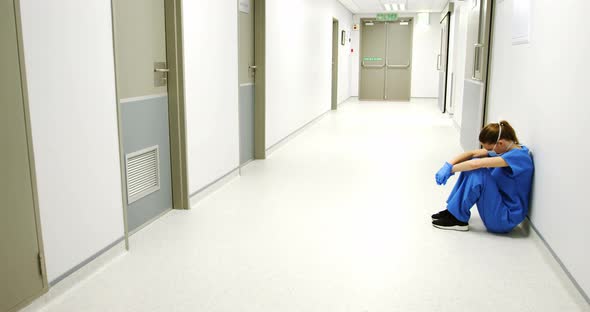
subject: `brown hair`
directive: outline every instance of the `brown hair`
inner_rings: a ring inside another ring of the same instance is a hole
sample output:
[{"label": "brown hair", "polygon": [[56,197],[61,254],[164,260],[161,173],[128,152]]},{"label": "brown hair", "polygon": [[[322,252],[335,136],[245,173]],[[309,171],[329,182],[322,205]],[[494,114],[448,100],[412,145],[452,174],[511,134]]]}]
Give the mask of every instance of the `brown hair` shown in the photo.
[{"label": "brown hair", "polygon": [[[503,139],[513,141],[517,144],[519,144],[519,142],[514,129],[507,121],[503,120],[498,123],[491,123],[485,126],[481,131],[479,135],[479,142],[486,144],[492,144],[496,143],[498,139]],[[501,138],[497,138],[500,132],[500,126],[501,128]]]}]

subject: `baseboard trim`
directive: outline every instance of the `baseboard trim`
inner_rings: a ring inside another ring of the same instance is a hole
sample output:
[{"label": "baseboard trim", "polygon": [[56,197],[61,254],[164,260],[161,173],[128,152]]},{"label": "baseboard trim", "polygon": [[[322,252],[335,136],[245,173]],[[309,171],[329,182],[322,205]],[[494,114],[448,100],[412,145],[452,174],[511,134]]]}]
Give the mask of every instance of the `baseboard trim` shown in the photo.
[{"label": "baseboard trim", "polygon": [[210,195],[216,191],[236,178],[239,177],[240,167],[233,169],[228,173],[195,192],[189,196],[190,207],[193,208],[201,201],[206,197]]},{"label": "baseboard trim", "polygon": [[135,229],[129,232],[129,236],[131,236],[135,234],[143,229],[147,227],[156,221],[161,218],[165,215],[173,210],[174,209],[170,208],[160,213],[156,216],[146,222]]},{"label": "baseboard trim", "polygon": [[305,130],[311,126],[316,123],[333,110],[329,109],[309,122],[292,132],[282,139],[268,148],[266,149],[266,153],[267,157],[269,156],[281,147],[287,143],[300,134]]},{"label": "baseboard trim", "polygon": [[29,312],[38,311],[48,306],[55,300],[107,266],[116,259],[126,254],[126,250],[125,246],[124,237],[118,239],[105,248],[59,277],[49,283],[50,287],[46,293],[34,300],[20,312]]},{"label": "baseboard trim", "polygon": [[574,285],[579,292],[590,306],[590,298],[588,295],[580,285],[575,278],[570,272],[560,258],[555,252],[551,246],[540,232],[538,229],[530,219],[531,218],[526,218],[530,224],[532,228],[541,240],[545,246],[550,252],[551,254]]}]

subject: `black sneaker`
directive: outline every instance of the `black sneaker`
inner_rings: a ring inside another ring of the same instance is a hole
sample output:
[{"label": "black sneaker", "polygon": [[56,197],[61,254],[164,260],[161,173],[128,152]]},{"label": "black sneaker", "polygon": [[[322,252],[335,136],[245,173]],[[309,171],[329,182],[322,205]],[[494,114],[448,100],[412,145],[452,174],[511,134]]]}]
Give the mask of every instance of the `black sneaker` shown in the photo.
[{"label": "black sneaker", "polygon": [[468,223],[462,222],[457,219],[450,213],[449,214],[446,218],[439,219],[432,221],[433,226],[440,229],[452,230],[461,231],[468,231],[469,229]]},{"label": "black sneaker", "polygon": [[445,218],[452,214],[446,209],[444,210],[439,212],[431,216],[433,220],[443,219],[444,218]]}]

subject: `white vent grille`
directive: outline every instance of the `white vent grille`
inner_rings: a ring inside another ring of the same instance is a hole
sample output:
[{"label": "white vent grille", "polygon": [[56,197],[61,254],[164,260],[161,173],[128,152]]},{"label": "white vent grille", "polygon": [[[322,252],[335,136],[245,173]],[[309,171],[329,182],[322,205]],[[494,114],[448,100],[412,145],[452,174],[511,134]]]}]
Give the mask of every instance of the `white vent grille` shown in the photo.
[{"label": "white vent grille", "polygon": [[126,155],[126,169],[127,179],[128,205],[160,189],[160,176],[159,153],[159,146],[154,146],[132,153]]}]

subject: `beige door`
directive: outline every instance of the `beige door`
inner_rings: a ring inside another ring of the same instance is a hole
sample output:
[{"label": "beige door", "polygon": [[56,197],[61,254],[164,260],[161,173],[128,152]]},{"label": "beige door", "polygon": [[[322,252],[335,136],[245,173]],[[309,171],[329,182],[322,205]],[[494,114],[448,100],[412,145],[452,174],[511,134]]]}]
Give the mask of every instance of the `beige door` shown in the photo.
[{"label": "beige door", "polygon": [[0,67],[2,71],[0,78],[0,145],[2,149],[0,157],[0,312],[9,311],[40,294],[44,287],[40,258],[41,253],[39,244],[35,207],[34,167],[30,147],[25,102],[23,98],[23,86],[21,82],[21,74],[14,1],[0,1]]},{"label": "beige door", "polygon": [[378,22],[370,20],[363,20],[361,27],[361,52],[360,87],[359,96],[361,100],[378,100],[409,101],[411,92],[412,44],[413,29],[411,20],[402,20],[394,22]]},{"label": "beige door", "polygon": [[165,0],[127,0],[114,2],[115,48],[121,128],[125,165],[125,174],[127,182],[127,223],[129,231],[134,232],[173,208],[171,150],[169,116],[168,73],[168,62],[167,58]]},{"label": "beige door", "polygon": [[256,73],[255,54],[255,43],[254,39],[255,31],[255,5],[254,1],[240,1],[239,6],[238,18],[239,26],[239,106],[240,166],[245,164],[254,158],[254,114],[255,92],[255,77]]},{"label": "beige door", "polygon": [[339,38],[339,22],[337,19],[333,19],[333,27],[332,50],[332,94],[331,109],[336,111],[338,104],[338,77],[339,57],[338,52],[339,46],[339,42],[345,38]]},{"label": "beige door", "polygon": [[255,11],[254,16],[254,38],[255,62],[256,66],[255,83],[254,118],[254,155],[255,159],[266,159],[266,103],[265,92],[266,80],[266,0],[250,0],[249,2],[254,4]]},{"label": "beige door", "polygon": [[412,21],[400,21],[398,22],[387,23],[387,40],[386,81],[385,100],[394,101],[409,101],[411,94],[412,45],[413,25]]},{"label": "beige door", "polygon": [[384,100],[385,84],[386,48],[386,24],[381,22],[377,22],[369,20],[364,20],[361,25],[361,53],[360,85],[359,98],[362,100]]}]

